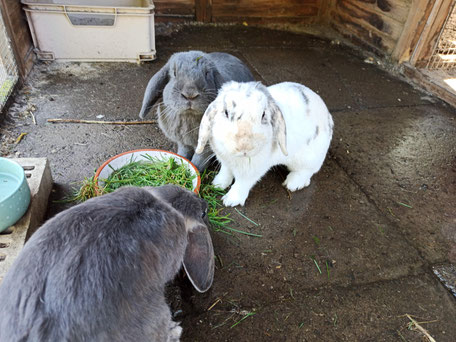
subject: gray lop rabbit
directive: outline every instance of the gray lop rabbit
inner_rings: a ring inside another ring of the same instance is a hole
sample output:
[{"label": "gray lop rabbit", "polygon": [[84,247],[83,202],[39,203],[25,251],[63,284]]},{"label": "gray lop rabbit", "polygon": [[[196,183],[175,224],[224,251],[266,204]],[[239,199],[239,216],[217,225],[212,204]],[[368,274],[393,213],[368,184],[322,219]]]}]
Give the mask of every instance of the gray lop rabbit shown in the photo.
[{"label": "gray lop rabbit", "polygon": [[208,166],[212,153],[208,146],[202,154],[194,154],[198,139],[198,132],[201,119],[207,107],[216,98],[218,90],[227,81],[247,82],[255,80],[248,68],[237,58],[229,54],[220,52],[206,53],[199,51],[187,51],[173,54],[165,65],[150,80],[145,91],[142,107],[139,116],[143,119],[162,94],[163,102],[158,108],[158,123],[165,135],[172,141],[177,143],[178,149],[177,153],[190,160],[201,172]]},{"label": "gray lop rabbit", "polygon": [[208,290],[212,283],[214,271],[214,254],[205,216],[207,209],[206,202],[193,193],[177,186],[168,185],[156,188],[124,187],[110,194],[95,198],[64,211],[45,223],[28,241],[0,286],[0,342],[51,341],[179,341],[182,328],[171,319],[171,313],[164,296],[164,285],[173,278],[183,264],[187,274],[195,288],[201,292]]}]

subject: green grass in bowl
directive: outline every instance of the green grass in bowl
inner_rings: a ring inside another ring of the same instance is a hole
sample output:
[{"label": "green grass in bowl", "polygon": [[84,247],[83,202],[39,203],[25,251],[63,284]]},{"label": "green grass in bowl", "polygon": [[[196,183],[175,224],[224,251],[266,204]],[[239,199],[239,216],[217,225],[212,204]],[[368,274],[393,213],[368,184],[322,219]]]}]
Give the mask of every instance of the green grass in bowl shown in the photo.
[{"label": "green grass in bowl", "polygon": [[[158,186],[166,184],[174,184],[182,186],[190,190],[193,189],[192,181],[195,176],[190,171],[185,164],[178,163],[172,158],[162,160],[148,156],[147,161],[133,161],[116,170],[106,179],[98,179],[98,188],[96,182],[93,176],[90,178],[85,178],[79,188],[74,190],[73,195],[64,202],[83,202],[91,198],[115,191],[122,186]],[[257,237],[262,236],[229,227],[229,225],[233,220],[228,213],[224,213],[224,208],[220,199],[227,192],[212,185],[212,181],[216,174],[216,171],[205,171],[201,176],[201,186],[198,195],[208,203],[208,218],[214,230],[220,232],[230,235],[237,233]]]},{"label": "green grass in bowl", "polygon": [[166,159],[155,158],[147,155],[142,156],[147,160],[135,161],[131,161],[127,164],[116,170],[111,167],[113,171],[107,179],[101,179],[98,181],[104,183],[103,191],[106,193],[112,192],[121,187],[127,185],[143,187],[144,186],[151,186],[155,187],[167,184],[173,184],[181,186],[189,190],[193,190],[193,179],[198,176],[191,173],[190,169],[183,163],[178,163],[173,157]]}]

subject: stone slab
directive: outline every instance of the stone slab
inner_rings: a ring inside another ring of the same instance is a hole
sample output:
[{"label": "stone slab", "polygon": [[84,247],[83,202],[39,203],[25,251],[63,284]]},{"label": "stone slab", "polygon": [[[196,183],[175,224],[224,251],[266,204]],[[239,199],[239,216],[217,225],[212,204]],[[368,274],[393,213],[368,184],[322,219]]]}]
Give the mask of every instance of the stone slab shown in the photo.
[{"label": "stone slab", "polygon": [[20,164],[24,169],[31,192],[31,202],[25,215],[15,224],[0,234],[0,283],[8,270],[11,266],[23,247],[26,241],[42,222],[46,212],[49,195],[51,191],[53,182],[48,160],[45,158],[12,158],[10,159]]},{"label": "stone slab", "polygon": [[456,266],[453,264],[445,264],[441,265],[433,265],[432,269],[434,273],[448,290],[456,297]]}]

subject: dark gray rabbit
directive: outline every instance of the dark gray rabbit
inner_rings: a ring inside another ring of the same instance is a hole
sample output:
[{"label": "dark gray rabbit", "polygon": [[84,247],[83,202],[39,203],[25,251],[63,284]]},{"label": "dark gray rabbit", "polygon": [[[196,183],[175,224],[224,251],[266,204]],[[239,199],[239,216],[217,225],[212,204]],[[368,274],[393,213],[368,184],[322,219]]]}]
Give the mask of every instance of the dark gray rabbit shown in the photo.
[{"label": "dark gray rabbit", "polygon": [[205,216],[207,209],[207,203],[189,191],[173,185],[168,185],[156,188],[144,188],[126,187],[109,194],[93,199],[62,212],[44,224],[28,241],[0,286],[0,342],[33,341],[179,341],[182,327],[172,321],[170,310],[165,301],[164,290],[165,284],[175,276],[182,264],[195,288],[201,292],[208,290],[212,283],[214,271],[214,254]]},{"label": "dark gray rabbit", "polygon": [[162,94],[163,102],[158,108],[158,124],[167,137],[178,145],[177,153],[190,160],[201,172],[207,167],[212,153],[208,146],[202,154],[193,154],[198,141],[199,124],[204,113],[209,104],[216,98],[219,88],[227,81],[249,82],[254,80],[250,71],[239,59],[229,54],[216,52],[212,53],[206,53],[199,51],[187,51],[173,54],[163,68],[152,77],[147,86],[139,116],[143,119]]}]

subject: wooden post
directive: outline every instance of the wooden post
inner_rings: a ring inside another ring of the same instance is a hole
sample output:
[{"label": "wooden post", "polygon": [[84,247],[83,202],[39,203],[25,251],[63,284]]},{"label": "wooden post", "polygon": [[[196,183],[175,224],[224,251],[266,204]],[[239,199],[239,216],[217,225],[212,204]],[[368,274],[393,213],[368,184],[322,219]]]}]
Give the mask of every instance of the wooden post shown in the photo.
[{"label": "wooden post", "polygon": [[195,4],[196,20],[201,22],[205,22],[207,23],[212,21],[212,0],[195,0]]},{"label": "wooden post", "polygon": [[318,17],[318,22],[325,25],[329,25],[331,17],[331,11],[334,5],[334,2],[330,0],[321,0],[320,3]]},{"label": "wooden post", "polygon": [[399,63],[408,62],[413,66],[417,65],[421,61],[427,60],[432,55],[432,50],[445,22],[448,15],[452,7],[453,0],[413,0],[411,5],[409,14],[402,33],[396,45],[391,57]]},{"label": "wooden post", "polygon": [[11,44],[18,68],[20,79],[23,80],[27,76],[34,64],[34,59],[33,46],[27,22],[24,14],[22,10],[20,1],[14,0],[0,0],[0,4],[2,8],[4,22],[5,24],[6,30],[11,40]]},{"label": "wooden post", "polygon": [[400,37],[392,53],[392,58],[398,62],[399,64],[410,60],[412,54],[417,44],[433,6],[434,6],[436,0],[413,0],[410,6],[409,13]]},{"label": "wooden post", "polygon": [[428,61],[433,52],[433,49],[438,39],[453,5],[453,0],[436,0],[416,47],[410,59],[410,63],[417,67],[419,62]]}]

